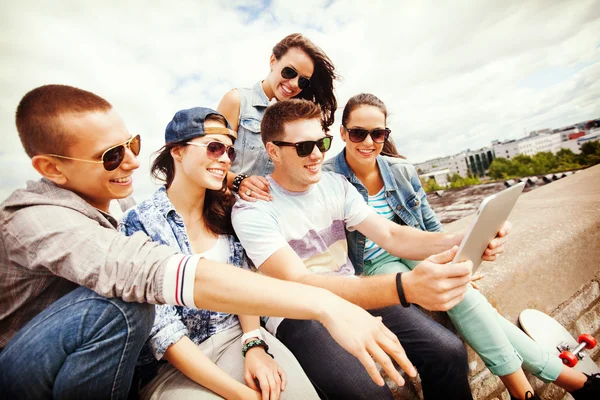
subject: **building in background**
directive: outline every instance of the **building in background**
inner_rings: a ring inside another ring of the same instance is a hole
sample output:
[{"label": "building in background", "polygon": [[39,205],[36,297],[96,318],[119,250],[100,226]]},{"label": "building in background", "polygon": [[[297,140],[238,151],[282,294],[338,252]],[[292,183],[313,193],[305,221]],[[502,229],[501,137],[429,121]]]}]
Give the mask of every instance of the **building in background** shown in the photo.
[{"label": "building in background", "polygon": [[450,169],[443,169],[419,175],[422,181],[425,182],[432,178],[434,179],[437,184],[441,187],[449,187],[449,180],[448,178],[451,173]]},{"label": "building in background", "polygon": [[[491,164],[495,157],[493,147],[485,147],[480,149],[472,151],[469,148],[466,153],[466,160],[468,165],[468,169],[471,175],[476,176],[483,177]],[[465,177],[469,175],[467,175],[460,175]]]},{"label": "building in background", "polygon": [[476,150],[467,150],[457,154],[445,157],[441,157],[423,162],[414,164],[417,171],[423,179],[434,177],[440,186],[444,186],[437,181],[444,170],[449,175],[457,174],[462,177],[473,176],[484,177],[494,158],[500,158],[511,159],[519,155],[533,156],[541,152],[550,152],[555,153],[564,148],[569,149],[577,154],[581,152],[581,145],[587,141],[600,140],[600,118],[556,129],[543,129],[530,132],[528,136],[503,142],[496,140],[492,141],[491,147],[486,147]]},{"label": "building in background", "polygon": [[468,166],[466,160],[466,151],[458,154],[450,156],[433,159],[422,163],[414,164],[419,174],[444,170],[448,170],[450,175],[456,173],[464,177],[468,176]]},{"label": "building in background", "polygon": [[511,159],[520,154],[519,151],[518,140],[512,140],[505,142],[501,142],[495,139],[492,143],[492,147],[496,158],[500,158]]}]

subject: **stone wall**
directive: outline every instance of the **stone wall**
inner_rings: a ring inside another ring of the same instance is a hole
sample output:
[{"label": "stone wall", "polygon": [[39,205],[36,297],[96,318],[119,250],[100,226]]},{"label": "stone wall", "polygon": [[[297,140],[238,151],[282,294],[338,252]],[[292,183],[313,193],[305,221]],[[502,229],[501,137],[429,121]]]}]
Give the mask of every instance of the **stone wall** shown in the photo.
[{"label": "stone wall", "polygon": [[[496,309],[511,322],[516,323],[519,312],[527,308],[535,308],[553,316],[576,336],[583,332],[593,334],[600,342],[600,164],[521,195],[509,219],[514,226],[506,246],[506,252],[494,263],[483,263],[479,271],[486,275],[479,285],[481,290]],[[472,350],[468,348],[471,385],[476,400],[509,399],[508,394],[498,378],[489,373],[480,359]],[[554,385],[544,385],[539,379],[527,374],[537,393],[545,399],[567,399],[572,398]],[[446,225],[445,230],[450,232],[466,229],[474,218],[470,216]],[[407,388],[397,391],[397,398],[419,398],[414,389]],[[598,362],[600,358],[600,351],[596,349],[589,355]],[[445,314],[435,315],[445,324],[449,323]]]}]

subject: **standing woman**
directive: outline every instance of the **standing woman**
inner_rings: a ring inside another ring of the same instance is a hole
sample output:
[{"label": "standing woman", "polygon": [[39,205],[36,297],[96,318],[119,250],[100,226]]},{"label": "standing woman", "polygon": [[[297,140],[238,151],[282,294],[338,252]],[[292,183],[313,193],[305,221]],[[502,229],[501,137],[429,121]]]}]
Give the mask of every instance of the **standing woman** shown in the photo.
[{"label": "standing woman", "polygon": [[[344,108],[340,130],[341,136],[346,145],[344,150],[324,164],[324,170],[334,171],[343,175],[354,185],[376,212],[396,222],[429,231],[440,231],[442,226],[430,206],[415,169],[411,164],[399,157],[389,137],[390,131],[387,127],[387,109],[381,100],[370,94],[360,94],[351,98]],[[563,365],[559,358],[548,353],[513,324],[500,316],[479,291],[469,287],[462,301],[447,313],[462,336],[480,356],[492,373],[500,377],[514,399],[536,399],[521,366],[546,382],[554,382],[568,391],[578,400],[600,398],[600,376],[589,377]],[[408,271],[416,266],[415,262],[396,258],[356,231],[347,233],[350,258],[357,272],[367,276]],[[490,261],[495,259],[494,250],[488,247],[483,259]],[[501,237],[494,240],[498,245],[506,239]]]},{"label": "standing woman", "polygon": [[[148,383],[141,391],[141,397],[147,399],[217,399],[223,397],[229,399],[273,400],[289,398],[318,399],[316,392],[293,355],[276,339],[261,328],[257,316],[240,316],[179,306],[160,305],[156,307],[156,319],[148,342],[155,359],[169,362],[159,364],[158,368],[147,368],[141,374]],[[225,191],[225,179],[235,155],[233,144],[236,136],[222,115],[211,109],[198,107],[177,112],[165,131],[165,146],[160,150],[152,166],[151,174],[166,183],[152,197],[127,212],[121,224],[121,230],[130,236],[139,230],[146,233],[153,241],[168,245],[187,255],[200,255],[210,260],[242,266],[246,263],[245,252],[234,235],[230,215],[235,198],[229,191]],[[180,267],[185,272],[185,258]]]},{"label": "standing woman", "polygon": [[258,82],[251,88],[242,88],[234,89],[225,94],[217,109],[231,124],[232,129],[237,132],[238,138],[235,144],[237,155],[227,179],[228,186],[244,200],[253,201],[258,199],[270,200],[268,181],[264,177],[273,171],[273,164],[267,154],[260,135],[260,126],[264,112],[271,102],[297,98],[310,100],[320,105],[323,113],[323,127],[326,132],[334,121],[334,114],[337,108],[337,103],[333,89],[333,82],[337,77],[333,63],[323,51],[302,34],[296,33],[287,36],[274,46],[270,60],[270,72],[264,80]]}]

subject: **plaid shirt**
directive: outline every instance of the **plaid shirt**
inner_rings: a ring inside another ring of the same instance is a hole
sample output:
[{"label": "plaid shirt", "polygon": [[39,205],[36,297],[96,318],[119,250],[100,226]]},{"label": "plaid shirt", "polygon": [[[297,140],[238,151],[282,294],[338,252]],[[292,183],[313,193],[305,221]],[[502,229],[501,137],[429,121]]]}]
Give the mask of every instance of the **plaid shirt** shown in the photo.
[{"label": "plaid shirt", "polygon": [[[105,297],[120,297],[126,301],[159,304],[166,303],[177,304],[172,297],[165,294],[175,292],[168,282],[175,281],[172,264],[181,264],[182,256],[174,249],[154,243],[141,232],[128,237],[117,231],[117,221],[111,216],[95,208],[74,193],[58,186],[46,179],[27,182],[27,188],[16,190],[0,206],[0,349],[4,348],[13,336],[30,320],[59,298],[79,286],[85,286]],[[184,292],[193,293],[193,286]]]}]

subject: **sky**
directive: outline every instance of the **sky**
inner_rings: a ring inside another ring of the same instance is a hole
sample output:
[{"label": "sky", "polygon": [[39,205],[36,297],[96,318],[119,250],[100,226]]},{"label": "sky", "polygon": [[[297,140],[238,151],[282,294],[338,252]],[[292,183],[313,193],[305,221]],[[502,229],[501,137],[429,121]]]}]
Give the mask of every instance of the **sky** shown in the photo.
[{"label": "sky", "polygon": [[344,146],[338,135],[341,110],[349,97],[362,92],[371,92],[383,100],[389,109],[388,126],[401,153],[414,163],[489,145],[493,139],[515,139],[532,130],[559,127],[600,117],[600,0],[401,1],[391,0],[305,0],[298,2],[283,0],[113,1],[55,0],[51,2],[0,0],[0,202],[27,180],[38,178],[21,146],[14,122],[14,113],[23,94],[38,86],[53,83],[77,86],[106,98],[125,120],[130,132],[143,135],[141,167],[134,176],[135,198],[143,201],[157,188],[148,175],[151,153],[163,145],[164,129],[176,111],[201,105],[215,108],[223,95],[234,87],[249,87],[268,76],[271,47],[288,34],[300,31],[328,53],[342,79],[335,84],[339,108],[332,131],[337,139],[327,156],[336,155]]}]

